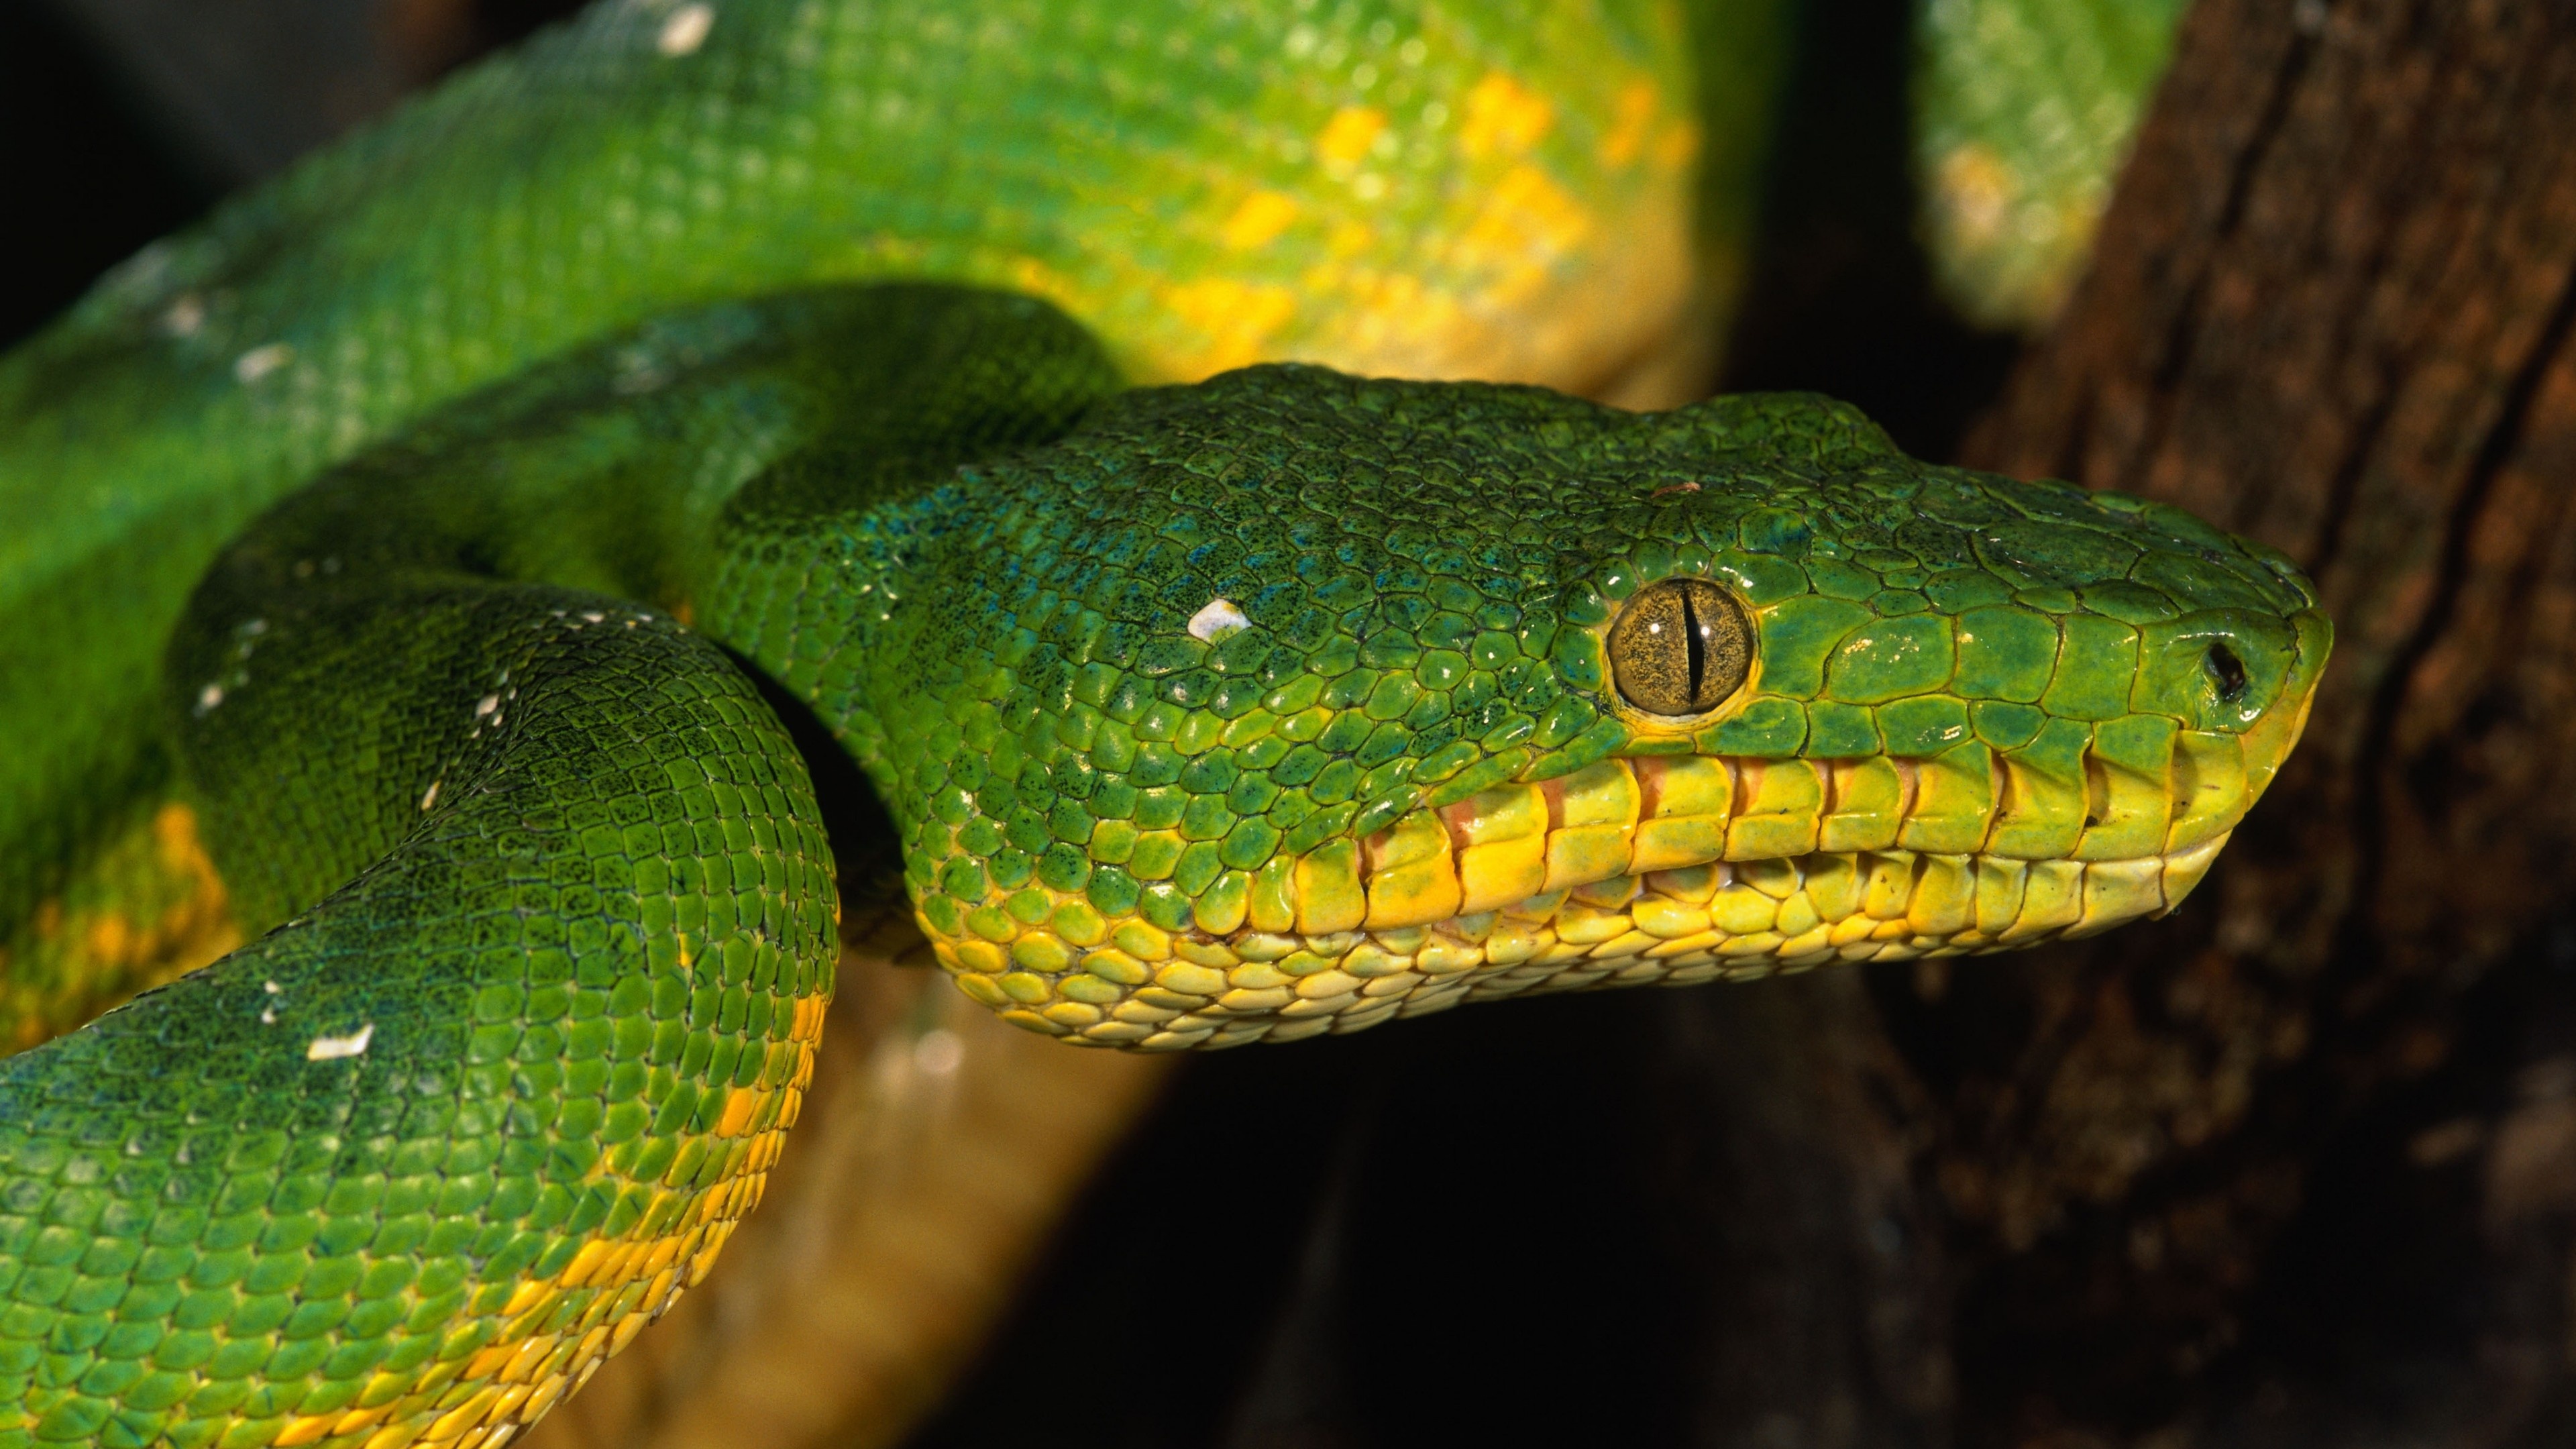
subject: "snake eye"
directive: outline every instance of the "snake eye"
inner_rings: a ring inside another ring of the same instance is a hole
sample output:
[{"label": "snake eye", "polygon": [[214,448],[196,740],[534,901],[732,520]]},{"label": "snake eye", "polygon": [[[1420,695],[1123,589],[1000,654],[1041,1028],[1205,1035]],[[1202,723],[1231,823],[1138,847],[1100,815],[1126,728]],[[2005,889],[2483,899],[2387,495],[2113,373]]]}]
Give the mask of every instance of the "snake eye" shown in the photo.
[{"label": "snake eye", "polygon": [[1715,708],[1740,688],[1750,671],[1752,632],[1739,604],[1726,591],[1700,578],[1662,580],[1632,597],[1609,631],[1608,647],[1614,680],[1621,697],[1641,711],[1664,716],[1692,716]]},{"label": "snake eye", "polygon": [[2211,644],[2205,657],[2204,668],[2218,688],[2219,698],[2232,704],[2242,695],[2248,683],[2248,674],[2242,662],[2224,642]]}]

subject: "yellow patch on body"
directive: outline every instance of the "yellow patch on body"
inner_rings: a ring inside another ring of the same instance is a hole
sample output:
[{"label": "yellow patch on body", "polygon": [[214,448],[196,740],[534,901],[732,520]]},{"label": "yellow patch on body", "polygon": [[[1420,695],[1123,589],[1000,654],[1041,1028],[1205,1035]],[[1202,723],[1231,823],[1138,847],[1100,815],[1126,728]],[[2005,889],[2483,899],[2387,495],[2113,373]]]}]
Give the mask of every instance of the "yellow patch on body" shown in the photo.
[{"label": "yellow patch on body", "polygon": [[[1577,94],[1542,91],[1522,74],[1478,67],[1448,101],[1414,110],[1352,103],[1325,110],[1307,132],[1306,162],[1281,168],[1249,155],[1236,169],[1190,179],[1193,245],[1160,255],[1111,249],[1075,257],[990,254],[974,269],[994,283],[1037,295],[1127,341],[1122,365],[1142,381],[1188,381],[1260,361],[1305,360],[1367,375],[1529,381],[1585,393],[1618,386],[1623,403],[1670,405],[1668,391],[1622,383],[1663,346],[1693,286],[1687,161],[1696,139],[1673,87],[1624,66]],[[1457,182],[1431,185],[1411,159],[1446,150]]]},{"label": "yellow patch on body", "polygon": [[1228,277],[1209,277],[1165,287],[1161,294],[1165,307],[1185,325],[1207,339],[1205,348],[1189,365],[1188,372],[1201,376],[1251,364],[1265,357],[1265,344],[1294,318],[1298,304],[1295,294],[1285,286],[1246,282]]},{"label": "yellow patch on body", "polygon": [[1484,77],[1469,92],[1459,138],[1460,149],[1470,159],[1521,157],[1543,140],[1553,126],[1555,115],[1552,101],[1499,70]]},{"label": "yellow patch on body", "polygon": [[1961,235],[1971,245],[1989,245],[1999,238],[2004,230],[2010,206],[2019,188],[2011,171],[1991,148],[1970,142],[1957,147],[1942,158],[1937,168],[1936,185],[1938,199],[1957,221]]},{"label": "yellow patch on body", "polygon": [[1491,189],[1459,239],[1457,255],[1462,265],[1490,271],[1489,299],[1502,308],[1526,303],[1545,287],[1558,263],[1583,245],[1595,229],[1595,218],[1571,194],[1535,166],[1518,165],[1507,171]]},{"label": "yellow patch on body", "polygon": [[1046,300],[1076,315],[1083,315],[1089,304],[1081,289],[1063,273],[1034,257],[1022,255],[1012,258],[1005,267],[1006,274],[1014,287]]},{"label": "yellow patch on body", "polygon": [[[708,1138],[722,1165],[712,1174],[686,1153],[650,1191],[651,1202],[626,1234],[587,1241],[559,1271],[509,1286],[487,1285],[482,1313],[497,1326],[484,1347],[407,1372],[379,1373],[352,1407],[292,1418],[270,1443],[281,1446],[329,1443],[359,1449],[405,1449],[418,1444],[464,1449],[505,1441],[577,1388],[708,1273],[720,1250],[758,1201],[810,1084],[828,998],[820,993],[797,1000],[786,1041],[770,1043],[768,1068],[755,1085],[732,1088]],[[604,1162],[595,1177],[618,1177]]]},{"label": "yellow patch on body", "polygon": [[1660,89],[1652,80],[1640,78],[1623,88],[1617,100],[1614,124],[1600,144],[1599,155],[1604,164],[1615,169],[1625,168],[1639,157],[1652,130],[1660,105]]},{"label": "yellow patch on body", "polygon": [[1353,166],[1364,158],[1387,125],[1387,117],[1381,109],[1367,106],[1349,106],[1336,111],[1314,142],[1317,156],[1329,165]]},{"label": "yellow patch on body", "polygon": [[13,955],[0,949],[0,1011],[6,1012],[11,1050],[24,1050],[81,1024],[114,1005],[210,963],[242,943],[242,932],[230,914],[227,890],[198,837],[193,810],[174,800],[107,845],[58,896],[39,905]]},{"label": "yellow patch on body", "polygon": [[1220,239],[1230,250],[1243,251],[1258,249],[1278,237],[1296,218],[1300,207],[1294,199],[1273,191],[1257,191],[1243,200],[1220,229]]}]

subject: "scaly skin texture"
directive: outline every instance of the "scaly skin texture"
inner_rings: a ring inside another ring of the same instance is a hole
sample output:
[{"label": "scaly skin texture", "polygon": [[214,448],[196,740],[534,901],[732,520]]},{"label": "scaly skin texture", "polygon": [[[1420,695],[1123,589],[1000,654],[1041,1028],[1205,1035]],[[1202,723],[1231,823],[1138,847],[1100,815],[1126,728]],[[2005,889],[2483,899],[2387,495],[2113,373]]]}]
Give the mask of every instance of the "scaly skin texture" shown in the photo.
[{"label": "scaly skin texture", "polygon": [[[1590,387],[1656,340],[1690,287],[1689,172],[1697,146],[1677,15],[1644,0],[1518,5],[1465,0],[1378,0],[1327,6],[996,0],[969,8],[859,0],[614,0],[224,207],[202,227],[147,250],[0,367],[0,714],[0,937],[19,1011],[64,1027],[96,1007],[86,982],[104,964],[135,980],[208,959],[225,936],[212,926],[157,956],[92,952],[78,930],[79,871],[119,849],[144,858],[169,775],[149,711],[154,660],[190,584],[226,538],[318,467],[434,406],[572,344],[676,308],[829,280],[916,277],[1008,287],[1049,298],[1096,331],[1135,381],[1184,380],[1260,358],[1304,358],[1360,372],[1494,377]],[[1718,159],[1750,180],[1737,147]]]},{"label": "scaly skin texture", "polygon": [[[513,373],[360,449],[242,529],[198,581],[136,709],[157,731],[77,740],[71,725],[124,717],[56,678],[30,755],[70,772],[1,799],[27,839],[62,845],[23,898],[54,905],[51,963],[162,960],[235,932],[250,945],[0,1067],[0,1443],[496,1445],[547,1410],[697,1277],[751,1205],[798,1110],[833,973],[836,885],[806,762],[741,660],[838,738],[896,821],[912,908],[958,985],[1026,1028],[1083,1044],[1165,1049],[1348,1030],[1486,995],[1792,969],[1835,958],[1984,950],[2099,929],[2179,902],[2295,740],[2329,643],[2311,589],[2287,562],[2161,505],[1917,464],[1838,403],[1764,396],[1630,415],[1528,387],[1359,380],[1312,366],[1255,366],[1192,387],[1128,387],[1187,326],[1159,284],[1105,281],[1098,306],[935,284],[781,291],[751,267],[748,300],[663,310],[585,262],[578,230],[528,252],[492,240],[532,216],[614,215],[506,187],[424,140],[409,181],[473,216],[412,238],[347,197],[282,246],[322,279],[368,236],[367,286],[291,285],[291,257],[257,287],[341,342],[260,344],[193,392],[151,371],[235,304],[201,277],[132,314],[171,336],[70,367],[119,292],[9,364],[15,446],[109,472],[107,505],[4,494],[69,550],[53,637],[11,632],[11,668],[150,615],[154,569],[122,600],[80,570],[158,539],[171,569],[272,479],[481,378]],[[1613,627],[1683,579],[1748,629],[1738,646],[1628,661],[1694,700],[1708,658],[1743,663],[1701,714],[1658,716],[1620,695]],[[562,54],[690,63],[742,8],[606,11]],[[458,305],[437,283],[471,276],[505,305],[431,350],[455,367],[399,399],[364,342]],[[1554,129],[1486,71],[1470,83],[1528,157]],[[580,331],[550,308],[617,319],[586,287],[653,316],[523,367]],[[335,357],[270,415],[258,389],[313,356]],[[70,780],[108,793],[69,824],[37,814]],[[380,136],[300,182],[390,165]],[[453,95],[387,133],[436,138]],[[581,154],[570,114],[529,155]],[[691,94],[693,124],[723,120],[722,87]],[[146,946],[100,923],[152,921]]]}]

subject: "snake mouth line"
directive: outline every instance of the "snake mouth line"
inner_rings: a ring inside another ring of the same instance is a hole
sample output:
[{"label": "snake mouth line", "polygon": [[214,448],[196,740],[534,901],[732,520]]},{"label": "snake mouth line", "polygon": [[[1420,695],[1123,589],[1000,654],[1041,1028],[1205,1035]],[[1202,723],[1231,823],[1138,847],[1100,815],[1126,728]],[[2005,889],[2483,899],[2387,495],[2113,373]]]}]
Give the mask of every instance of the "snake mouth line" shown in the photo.
[{"label": "snake mouth line", "polygon": [[1442,808],[1417,810],[1350,851],[1326,846],[1296,863],[1296,928],[1309,932],[1400,927],[1506,908],[1533,897],[1682,868],[1883,851],[2024,861],[2118,862],[2183,853],[2232,829],[2252,796],[2236,736],[2195,737],[2171,755],[2160,778],[2085,753],[2056,771],[1980,750],[1964,760],[1877,757],[1821,761],[1703,756],[1610,759],[1556,780],[1495,788]]},{"label": "snake mouth line", "polygon": [[935,944],[965,989],[1021,1026],[1071,1040],[1149,1050],[1201,1048],[1346,1032],[1475,1000],[1598,987],[1752,979],[1840,961],[1897,960],[1997,950],[2086,935],[2174,908],[2205,874],[2228,839],[2224,831],[2181,850],[2131,860],[2031,860],[1890,850],[1814,852],[1800,857],[1700,864],[1603,879],[1425,923],[1317,933],[1240,928],[1221,937],[1126,922],[1064,974],[971,967],[1004,964],[988,942]]},{"label": "snake mouth line", "polygon": [[2085,749],[2055,761],[1974,747],[1927,759],[1759,759],[1696,755],[1611,758],[1551,781],[1500,786],[1443,806],[1418,808],[1366,840],[1335,839],[1197,892],[1186,921],[1102,920],[1069,894],[1059,910],[985,914],[1002,932],[932,933],[935,952],[963,988],[1021,1026],[1070,1040],[1148,1050],[1212,1047],[1356,1030],[1390,1019],[1527,992],[1749,978],[1834,962],[1965,954],[2088,934],[2175,908],[2206,873],[2296,732],[2283,739],[2181,731],[2143,768]]}]

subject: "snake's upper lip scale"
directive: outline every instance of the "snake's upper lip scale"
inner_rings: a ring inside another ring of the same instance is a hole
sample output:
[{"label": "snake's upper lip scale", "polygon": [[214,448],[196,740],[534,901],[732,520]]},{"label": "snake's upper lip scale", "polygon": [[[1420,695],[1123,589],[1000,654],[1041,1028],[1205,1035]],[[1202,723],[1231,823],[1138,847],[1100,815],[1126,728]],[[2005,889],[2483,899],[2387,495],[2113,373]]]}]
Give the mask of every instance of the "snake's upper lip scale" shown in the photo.
[{"label": "snake's upper lip scale", "polygon": [[1961,758],[1809,760],[1703,756],[1613,758],[1559,779],[1498,787],[1440,809],[1417,809],[1352,850],[1319,849],[1295,864],[1297,929],[1311,933],[1424,925],[1612,879],[1701,866],[1839,853],[1894,851],[2003,860],[2106,862],[2177,858],[2233,830],[2287,745],[2265,730],[2249,735],[2177,730],[2160,778],[2086,749],[2063,760],[1975,748]]}]

